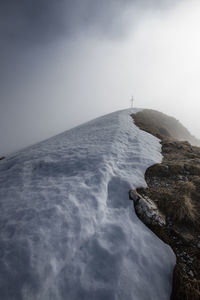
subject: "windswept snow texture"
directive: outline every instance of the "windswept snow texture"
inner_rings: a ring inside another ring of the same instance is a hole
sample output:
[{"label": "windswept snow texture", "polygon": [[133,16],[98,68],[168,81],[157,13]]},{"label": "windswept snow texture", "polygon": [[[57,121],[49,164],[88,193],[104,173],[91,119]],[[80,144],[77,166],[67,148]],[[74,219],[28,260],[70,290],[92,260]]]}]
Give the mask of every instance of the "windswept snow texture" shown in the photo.
[{"label": "windswept snow texture", "polygon": [[159,141],[154,137],[140,130],[134,125],[130,115],[134,110],[126,110],[107,115],[68,131],[64,133],[9,157],[0,163],[0,300],[7,300],[55,300],[59,299],[68,300],[164,300],[170,298],[172,275],[175,259],[171,249],[146,228],[136,216],[133,208],[133,204],[128,197],[128,189],[146,185],[143,177],[146,168],[153,164],[161,161],[160,146]]}]

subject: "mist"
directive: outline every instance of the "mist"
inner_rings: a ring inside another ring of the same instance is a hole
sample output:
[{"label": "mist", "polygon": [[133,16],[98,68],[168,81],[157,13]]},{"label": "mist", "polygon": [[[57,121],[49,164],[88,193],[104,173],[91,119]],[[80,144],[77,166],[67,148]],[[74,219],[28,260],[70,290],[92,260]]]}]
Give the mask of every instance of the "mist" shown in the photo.
[{"label": "mist", "polygon": [[200,4],[198,0],[182,1],[123,1],[119,0],[101,1],[43,1],[20,1],[16,2],[8,1],[6,5],[0,4],[1,17],[0,26],[1,43],[0,100],[0,156],[8,154],[57,134],[96,117],[116,110],[128,108],[131,96],[134,95],[134,103],[136,107],[157,109],[176,118],[184,124],[196,137],[200,138],[200,125],[199,121],[200,99],[199,77],[200,69],[200,39],[199,35],[200,21]]}]

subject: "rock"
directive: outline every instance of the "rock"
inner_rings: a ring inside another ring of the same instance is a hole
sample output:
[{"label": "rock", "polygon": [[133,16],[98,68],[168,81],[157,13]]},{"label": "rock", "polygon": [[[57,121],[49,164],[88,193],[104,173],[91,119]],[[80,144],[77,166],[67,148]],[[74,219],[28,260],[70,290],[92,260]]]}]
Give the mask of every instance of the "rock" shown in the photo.
[{"label": "rock", "polygon": [[134,201],[134,205],[136,213],[141,220],[147,225],[157,225],[162,226],[166,225],[166,221],[164,215],[163,216],[156,205],[150,198],[146,197],[144,198],[140,196],[137,192],[132,190],[132,191],[129,192],[129,197]]},{"label": "rock", "polygon": [[188,273],[188,275],[191,275],[189,276],[194,277],[194,274],[192,270],[191,269]]},{"label": "rock", "polygon": [[184,243],[188,245],[192,243],[194,239],[193,235],[192,235],[189,233],[180,233],[181,236],[183,241],[184,241]]},{"label": "rock", "polygon": [[198,242],[197,247],[200,248],[200,242]]},{"label": "rock", "polygon": [[[187,246],[191,245],[194,239],[194,238],[191,234],[183,232],[181,232],[181,231],[174,228],[170,228],[170,233],[178,239],[185,245]],[[186,252],[183,252],[183,254],[186,254]]]},{"label": "rock", "polygon": [[129,198],[135,202],[138,200],[140,199],[138,198],[142,197],[134,190],[130,190],[129,193]]},{"label": "rock", "polygon": [[190,262],[192,263],[194,259],[191,257],[189,257]]}]

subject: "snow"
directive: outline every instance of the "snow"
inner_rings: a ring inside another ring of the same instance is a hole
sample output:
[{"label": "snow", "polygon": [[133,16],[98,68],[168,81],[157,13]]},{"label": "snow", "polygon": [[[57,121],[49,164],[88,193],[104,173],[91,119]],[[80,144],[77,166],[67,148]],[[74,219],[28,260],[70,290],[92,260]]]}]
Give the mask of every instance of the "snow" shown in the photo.
[{"label": "snow", "polygon": [[17,300],[62,300],[161,300],[170,299],[173,267],[175,263],[175,257],[170,247],[157,238],[136,216],[133,207],[133,202],[129,200],[128,191],[133,188],[145,186],[144,173],[147,167],[162,160],[161,147],[158,139],[143,131],[134,125],[130,114],[137,109],[116,112],[99,118],[17,153],[0,162],[0,300]]}]

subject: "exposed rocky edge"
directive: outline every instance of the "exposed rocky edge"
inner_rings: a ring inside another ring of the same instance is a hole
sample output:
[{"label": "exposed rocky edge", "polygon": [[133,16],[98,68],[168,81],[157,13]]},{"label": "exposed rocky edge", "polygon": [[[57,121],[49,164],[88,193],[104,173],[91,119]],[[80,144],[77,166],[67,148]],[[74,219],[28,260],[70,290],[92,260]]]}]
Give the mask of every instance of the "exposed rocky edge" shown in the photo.
[{"label": "exposed rocky edge", "polygon": [[[195,300],[200,299],[200,148],[193,146],[187,141],[178,141],[173,137],[169,137],[165,134],[159,134],[161,140],[162,148],[163,160],[161,164],[157,164],[147,169],[145,177],[148,187],[147,189],[137,189],[137,197],[133,196],[135,192],[130,193],[130,197],[136,202],[136,212],[146,225],[165,242],[171,246],[177,257],[177,263],[174,271],[173,290],[171,299],[176,300],[186,300],[184,299]],[[140,203],[148,199],[147,204],[148,209],[153,209],[147,216],[153,216],[160,211],[165,218],[166,224],[155,223],[154,218],[149,218],[147,222],[144,216],[147,211],[145,204],[137,208],[138,198],[141,199]],[[136,125],[140,127],[141,122],[145,124],[146,112],[144,111],[133,116]],[[155,130],[156,124],[154,119],[152,129],[149,119],[149,125],[148,132],[155,135]],[[163,132],[170,129],[167,124],[163,129]],[[137,115],[140,114],[140,122],[137,124]],[[149,205],[150,202],[156,205]]]},{"label": "exposed rocky edge", "polygon": [[0,157],[0,160],[2,160],[6,157]]},{"label": "exposed rocky edge", "polygon": [[141,220],[147,225],[152,225],[156,226],[156,225],[160,226],[164,226],[166,225],[166,221],[165,217],[159,210],[157,206],[151,199],[146,196],[143,197],[140,195],[134,190],[130,190],[129,195],[130,199],[132,199],[133,200],[136,213]]}]

